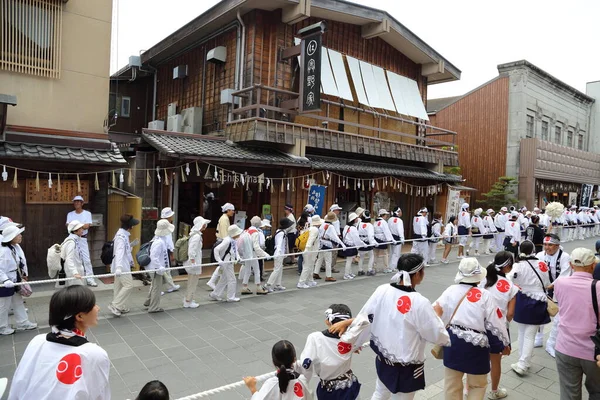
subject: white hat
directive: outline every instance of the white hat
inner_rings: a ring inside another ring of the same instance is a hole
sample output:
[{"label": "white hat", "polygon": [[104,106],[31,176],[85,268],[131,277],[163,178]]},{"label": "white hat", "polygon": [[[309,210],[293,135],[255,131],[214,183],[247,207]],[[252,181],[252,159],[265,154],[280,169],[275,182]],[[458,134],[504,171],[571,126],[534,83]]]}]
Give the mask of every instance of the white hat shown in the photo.
[{"label": "white hat", "polygon": [[343,210],[342,207],[341,208],[338,204],[334,204],[330,207],[329,211],[334,211],[341,210],[339,211]]},{"label": "white hat", "polygon": [[478,208],[474,210],[474,215],[478,216],[481,215],[482,211],[483,212],[482,208]]},{"label": "white hat", "polygon": [[317,215],[315,215],[311,217],[311,226],[318,226],[322,225],[324,221]]},{"label": "white hat", "polygon": [[398,206],[396,208],[395,206],[394,213],[395,214],[397,214],[403,210]]},{"label": "white hat", "polygon": [[389,212],[388,211],[384,209],[380,209],[378,212],[379,217],[380,216],[385,215],[389,215]]},{"label": "white hat", "polygon": [[463,203],[461,207],[462,210],[464,210],[469,208],[469,204],[467,203]]},{"label": "white hat", "polygon": [[508,211],[507,207],[503,207],[499,210],[501,211],[506,212],[508,212]]},{"label": "white hat", "polygon": [[490,208],[490,210],[489,208],[486,212],[486,214],[496,213],[495,212],[494,210]]},{"label": "white hat", "polygon": [[19,224],[12,221],[10,218],[6,217],[0,217],[0,232],[7,228],[11,226],[18,226]]},{"label": "white hat", "polygon": [[304,210],[310,213],[314,213],[315,211],[315,209],[313,205],[311,204],[307,204],[304,208]]},{"label": "white hat", "polygon": [[455,277],[455,283],[476,283],[481,282],[485,278],[487,274],[487,270],[480,265],[479,261],[475,258],[471,257],[462,259],[459,265],[457,274]]},{"label": "white hat", "polygon": [[358,207],[355,211],[358,216],[362,215],[364,212],[365,211],[362,207]]},{"label": "white hat", "polygon": [[224,214],[226,211],[235,211],[235,207],[231,203],[227,203],[223,205],[221,209]]},{"label": "white hat", "polygon": [[154,233],[155,233],[156,236],[161,236],[161,237],[170,235],[175,229],[175,226],[165,219],[162,219],[157,222],[157,227]]},{"label": "white hat", "polygon": [[591,265],[596,265],[599,261],[592,250],[585,248],[575,248],[571,253],[570,258],[570,262],[573,266],[578,267],[585,267]]},{"label": "white hat", "polygon": [[420,209],[419,212],[420,213],[428,213],[428,209],[425,207],[424,207]]},{"label": "white hat", "polygon": [[355,213],[350,213],[348,217],[348,222],[351,222],[357,219],[358,219],[358,215]]},{"label": "white hat", "polygon": [[193,221],[194,228],[195,227],[201,228],[205,225],[207,225],[212,221],[210,220],[205,219],[201,216],[197,216]]},{"label": "white hat", "polygon": [[243,232],[243,230],[236,225],[230,225],[228,229],[228,236],[232,238],[236,237],[242,234]]},{"label": "white hat", "polygon": [[68,226],[68,233],[70,234],[86,225],[77,220],[74,220],[70,222]]},{"label": "white hat", "polygon": [[167,208],[162,209],[161,214],[161,218],[164,219],[172,217],[175,213],[173,211],[170,207],[165,207]]},{"label": "white hat", "polygon": [[84,202],[84,200],[82,196],[78,195],[74,197],[72,201],[73,202],[77,201],[81,201]]},{"label": "white hat", "polygon": [[511,211],[510,216],[513,217],[518,217],[519,215],[519,214],[516,210],[512,210],[514,211]]},{"label": "white hat", "polygon": [[540,212],[541,211],[538,207],[534,207],[534,210],[532,211],[536,212]]},{"label": "white hat", "polygon": [[263,219],[261,222],[260,228],[261,227],[266,227],[271,228],[271,222],[267,219]]},{"label": "white hat", "polygon": [[0,241],[3,243],[10,243],[11,241],[25,230],[25,228],[19,228],[19,227],[15,225],[16,226],[10,226],[3,230],[2,236],[1,234],[0,237]]}]

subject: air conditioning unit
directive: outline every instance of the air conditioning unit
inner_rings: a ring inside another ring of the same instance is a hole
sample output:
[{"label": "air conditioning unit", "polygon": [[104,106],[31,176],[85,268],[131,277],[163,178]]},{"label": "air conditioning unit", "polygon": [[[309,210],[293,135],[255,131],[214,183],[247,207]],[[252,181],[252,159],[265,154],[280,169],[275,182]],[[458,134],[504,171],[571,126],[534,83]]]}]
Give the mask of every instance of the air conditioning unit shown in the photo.
[{"label": "air conditioning unit", "polygon": [[193,107],[182,110],[183,122],[183,132],[187,133],[202,134],[203,112],[203,108],[199,107]]},{"label": "air conditioning unit", "polygon": [[160,120],[153,120],[155,121],[150,121],[148,124],[148,129],[155,130],[164,130],[164,121]]},{"label": "air conditioning unit", "polygon": [[226,62],[226,47],[222,46],[218,46],[218,47],[212,49],[208,51],[207,56],[207,61],[209,62],[221,64]]},{"label": "air conditioning unit", "polygon": [[178,114],[168,117],[167,124],[167,131],[172,132],[183,132],[183,117],[181,114]]},{"label": "air conditioning unit", "polygon": [[186,65],[182,65],[175,67],[173,70],[173,79],[182,79],[188,76],[188,66]]},{"label": "air conditioning unit", "polygon": [[128,63],[130,67],[138,67],[138,68],[142,66],[141,61],[141,57],[139,56],[131,56],[129,57],[129,61]]},{"label": "air conditioning unit", "polygon": [[177,114],[177,103],[171,103],[169,104],[168,105],[168,117],[169,117],[173,116]]}]

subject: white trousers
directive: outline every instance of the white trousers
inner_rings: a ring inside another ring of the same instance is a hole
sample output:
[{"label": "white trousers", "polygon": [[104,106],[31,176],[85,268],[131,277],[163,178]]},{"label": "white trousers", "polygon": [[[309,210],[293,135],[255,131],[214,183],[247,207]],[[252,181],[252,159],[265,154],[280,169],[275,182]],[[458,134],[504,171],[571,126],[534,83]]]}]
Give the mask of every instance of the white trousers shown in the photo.
[{"label": "white trousers", "polygon": [[411,251],[413,253],[421,255],[426,263],[428,262],[429,246],[427,241],[414,241],[413,244]]},{"label": "white trousers", "polygon": [[369,272],[373,269],[374,265],[374,254],[373,250],[369,250],[371,251],[360,251],[358,252],[359,258],[358,267],[358,271],[363,271],[363,266],[364,260],[367,256],[369,257],[368,268]]},{"label": "white trousers", "polygon": [[16,326],[22,325],[28,321],[28,317],[23,301],[21,294],[16,293],[12,296],[8,297],[0,297],[0,330],[7,328],[9,323],[9,318],[8,314],[10,309],[13,309]]},{"label": "white trousers", "polygon": [[397,269],[397,267],[398,261],[401,255],[401,251],[402,245],[398,244],[399,245],[391,245],[390,250],[390,255],[389,264],[388,264],[391,269]]},{"label": "white trousers", "polygon": [[346,275],[350,275],[353,274],[352,265],[353,257],[347,257],[345,263],[345,270],[344,274]]},{"label": "white trousers", "polygon": [[476,237],[473,237],[470,245],[470,249],[474,249],[473,248],[478,252],[482,241],[482,237],[480,236]]},{"label": "white trousers", "polygon": [[467,235],[463,235],[465,236],[459,236],[459,246],[464,247],[467,245],[468,240],[469,236]]},{"label": "white trousers", "polygon": [[270,276],[269,277],[267,284],[270,286],[281,286],[282,281],[283,269],[283,265],[284,257],[280,256],[276,256],[278,257],[274,257],[274,269]]},{"label": "white trousers", "polygon": [[221,298],[226,289],[227,292],[227,299],[231,299],[235,298],[237,288],[236,284],[236,280],[233,263],[226,263],[221,267],[222,275],[213,292],[214,296]]},{"label": "white trousers", "polygon": [[79,240],[79,244],[81,252],[81,257],[84,268],[85,274],[87,276],[93,275],[93,270],[90,257],[89,246],[87,238],[80,238]]},{"label": "white trousers", "polygon": [[495,250],[498,251],[498,252],[503,250],[504,249],[503,242],[505,237],[505,233],[503,232],[499,232],[499,233],[495,235]]},{"label": "white trousers", "polygon": [[220,275],[220,266],[217,266],[212,275],[207,285],[213,287],[216,285]]},{"label": "white trousers", "polygon": [[520,357],[518,361],[518,366],[523,369],[527,370],[531,364],[530,362],[533,354],[535,338],[537,332],[539,327],[538,325],[532,325],[522,324],[518,323],[519,343],[519,347]]},{"label": "white trousers", "polygon": [[399,400],[412,400],[415,396],[416,392],[406,393],[400,393],[392,394],[382,382],[377,378],[376,384],[375,391],[371,399],[372,400],[386,400],[390,399]]},{"label": "white trousers", "polygon": [[546,349],[549,353],[554,354],[556,342],[558,331],[558,325],[560,321],[560,312],[554,316],[553,319],[552,326],[548,339],[546,343]]},{"label": "white trousers", "polygon": [[428,243],[428,250],[426,262],[428,263],[436,261],[436,252],[438,244],[439,243]]},{"label": "white trousers", "polygon": [[309,253],[303,253],[303,261],[301,274],[299,279],[299,283],[304,284],[310,281],[313,281],[312,275],[314,270],[317,258],[318,253],[311,252]]},{"label": "white trousers", "polygon": [[114,292],[112,305],[119,310],[129,310],[128,302],[131,292],[133,288],[133,280],[132,275],[128,274],[124,274],[120,276],[115,276],[113,294]]},{"label": "white trousers", "polygon": [[242,277],[242,281],[244,285],[248,285],[249,280],[253,271],[254,275],[255,284],[258,285],[260,284],[260,271],[259,264],[258,260],[248,261],[244,262],[244,269]]},{"label": "white trousers", "polygon": [[319,274],[322,264],[325,263],[326,277],[332,277],[332,262],[333,256],[332,258],[333,251],[323,251],[318,254],[314,269],[314,274]]}]

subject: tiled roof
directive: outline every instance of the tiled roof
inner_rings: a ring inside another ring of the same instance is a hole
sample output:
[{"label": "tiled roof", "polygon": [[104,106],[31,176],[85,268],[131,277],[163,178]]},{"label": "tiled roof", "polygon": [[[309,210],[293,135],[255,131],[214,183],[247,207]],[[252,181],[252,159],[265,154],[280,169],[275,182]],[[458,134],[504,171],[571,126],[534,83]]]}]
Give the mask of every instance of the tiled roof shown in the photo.
[{"label": "tiled roof", "polygon": [[459,176],[437,173],[423,168],[392,164],[381,163],[359,160],[351,160],[309,155],[308,157],[314,169],[323,169],[333,171],[337,171],[372,174],[410,178],[425,179],[446,182],[457,182],[461,180]]},{"label": "tiled roof", "polygon": [[117,164],[128,164],[121,154],[117,149],[87,149],[59,146],[40,145],[36,144],[14,143],[6,142],[0,145],[0,157],[27,159],[37,159],[55,161],[65,161],[112,165]]},{"label": "tiled roof", "polygon": [[452,97],[441,98],[433,99],[427,99],[427,113],[435,113],[455,102],[464,96],[454,96]]},{"label": "tiled roof", "polygon": [[142,136],[146,142],[161,152],[174,156],[178,155],[191,156],[196,156],[210,158],[219,158],[231,160],[246,160],[259,161],[266,164],[297,164],[309,166],[308,159],[293,156],[276,150],[255,148],[244,146],[230,142],[220,138],[193,137],[192,135],[159,133],[145,130]]}]

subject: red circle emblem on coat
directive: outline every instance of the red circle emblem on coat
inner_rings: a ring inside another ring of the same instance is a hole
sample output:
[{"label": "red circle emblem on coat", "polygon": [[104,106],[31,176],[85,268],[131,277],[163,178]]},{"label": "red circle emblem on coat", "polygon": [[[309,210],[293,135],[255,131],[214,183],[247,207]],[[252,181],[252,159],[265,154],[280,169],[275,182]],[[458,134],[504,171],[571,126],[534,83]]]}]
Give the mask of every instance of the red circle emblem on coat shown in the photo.
[{"label": "red circle emblem on coat", "polygon": [[339,342],[337,346],[339,354],[346,354],[350,352],[352,348],[352,346],[350,343],[340,342]]},{"label": "red circle emblem on coat", "polygon": [[540,261],[538,265],[540,270],[540,271],[545,273],[548,272],[548,267],[546,263],[542,261]]},{"label": "red circle emblem on coat", "polygon": [[409,297],[407,296],[402,296],[398,299],[397,304],[397,308],[400,313],[405,314],[409,312],[411,308],[411,301]]},{"label": "red circle emblem on coat", "polygon": [[56,374],[57,378],[60,382],[64,384],[69,385],[73,384],[80,379],[83,373],[82,368],[80,355],[75,353],[71,353],[64,356],[59,362],[56,369]]},{"label": "red circle emblem on coat", "polygon": [[499,292],[503,293],[507,293],[508,292],[510,288],[510,284],[508,281],[504,280],[498,280],[497,285],[496,283],[496,288]]},{"label": "red circle emblem on coat", "polygon": [[500,317],[500,320],[503,316],[503,315],[500,309],[498,307],[496,311],[497,313],[499,319]]},{"label": "red circle emblem on coat", "polygon": [[304,397],[303,389],[301,384],[298,382],[297,381],[294,385],[294,393],[297,397],[302,398]]},{"label": "red circle emblem on coat", "polygon": [[481,299],[482,295],[481,291],[479,289],[475,288],[472,288],[467,296],[467,300],[473,303],[475,303],[479,301]]}]

